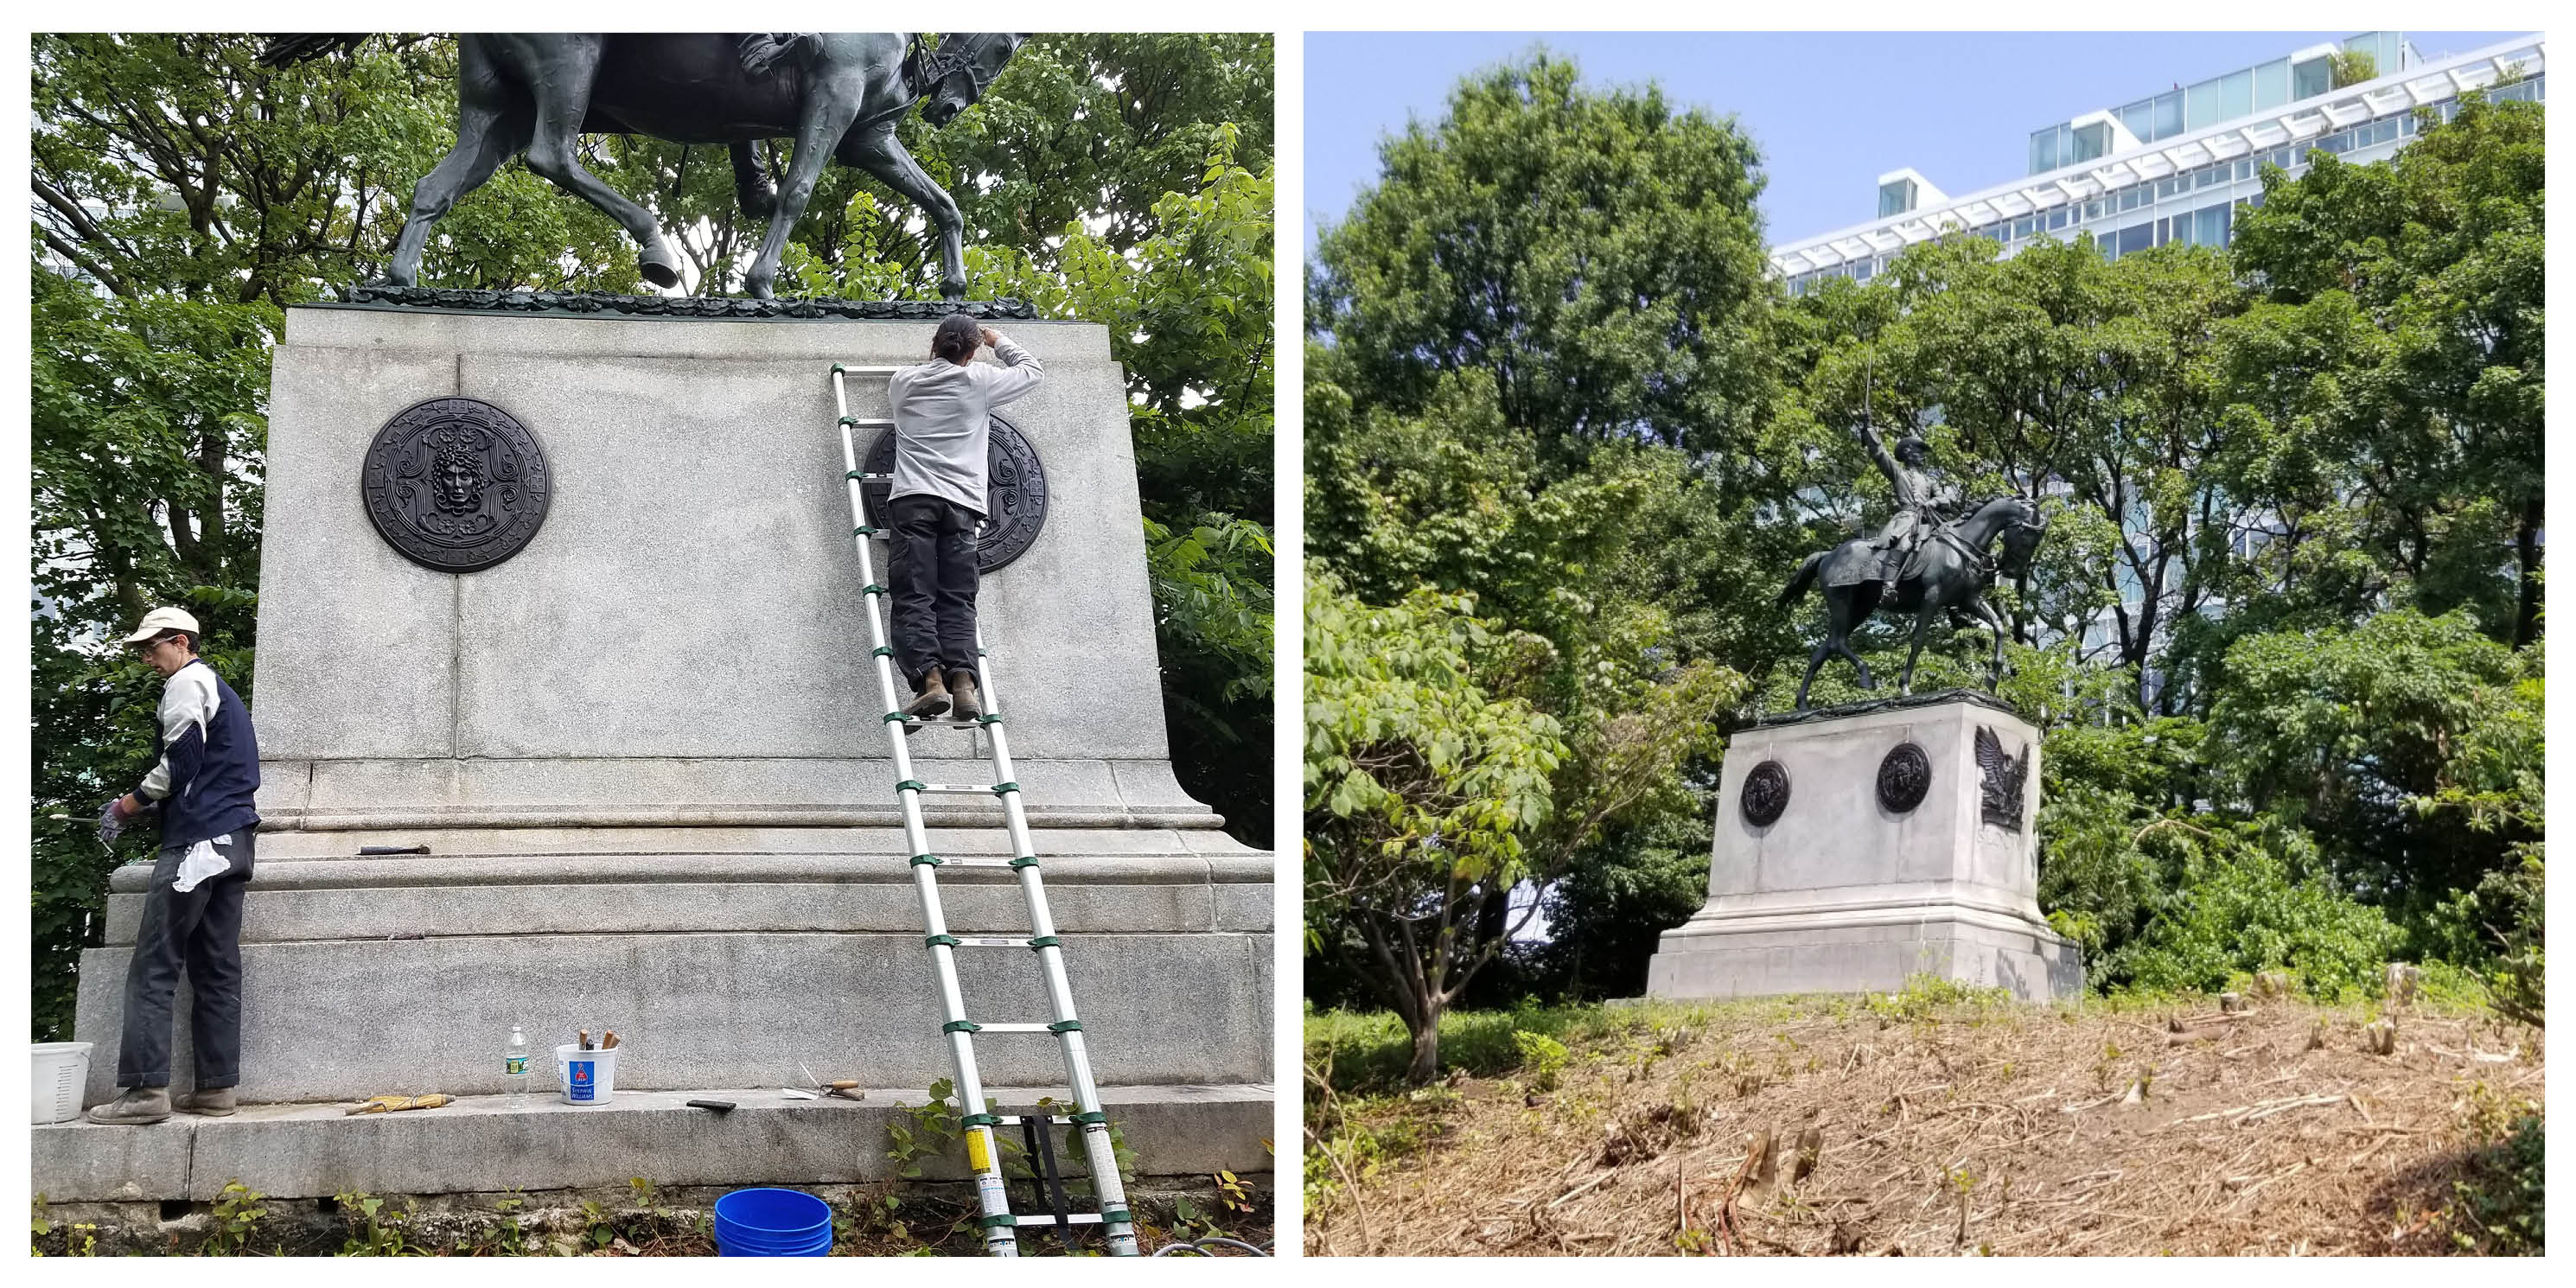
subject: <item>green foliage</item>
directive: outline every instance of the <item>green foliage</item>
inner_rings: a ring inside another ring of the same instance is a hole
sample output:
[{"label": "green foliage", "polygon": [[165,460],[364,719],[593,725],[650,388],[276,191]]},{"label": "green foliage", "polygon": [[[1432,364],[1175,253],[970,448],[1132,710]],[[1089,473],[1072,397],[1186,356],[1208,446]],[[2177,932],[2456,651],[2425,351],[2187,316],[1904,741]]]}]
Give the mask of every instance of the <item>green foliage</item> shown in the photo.
[{"label": "green foliage", "polygon": [[[338,1204],[349,1227],[348,1236],[337,1256],[396,1256],[419,1255],[424,1251],[408,1241],[414,1214],[408,1209],[400,1213],[388,1212],[385,1199],[360,1191],[336,1193],[333,1200]],[[595,1206],[585,1203],[585,1212]]]},{"label": "green foliage", "polygon": [[1869,1012],[1891,1019],[1906,1021],[1920,1020],[1937,1013],[1966,1009],[1973,1013],[1982,1013],[2009,1004],[2012,1000],[2010,991],[1999,987],[1982,987],[1927,973],[1909,975],[1900,991],[1893,994],[1870,996],[1864,1000]]},{"label": "green foliage", "polygon": [[2271,299],[2248,316],[2234,382],[2249,393],[2222,480],[2252,504],[2282,507],[2292,538],[2275,561],[2328,563],[2301,548],[2317,540],[2362,556],[2361,580],[2413,598],[2428,616],[2466,607],[2488,633],[2519,648],[2538,638],[2545,356],[2544,113],[2540,103],[2490,102],[2468,94],[2453,121],[2427,127],[2388,164],[2354,166],[2324,155],[2295,183],[2267,170],[2265,203],[2242,213],[2232,249],[2240,269],[2262,274]]},{"label": "green foliage", "polygon": [[1563,1044],[1544,1034],[1515,1030],[1512,1038],[1528,1083],[1533,1090],[1542,1092],[1554,1089],[1569,1058],[1569,1053]]},{"label": "green foliage", "polygon": [[976,291],[1029,298],[1043,314],[1099,322],[1110,331],[1113,355],[1127,370],[1168,721],[1182,785],[1226,815],[1236,837],[1267,848],[1272,842],[1271,693],[1274,565],[1271,546],[1275,344],[1273,329],[1274,177],[1268,164],[1244,165],[1245,128],[1224,120],[1210,123],[1196,172],[1128,219],[1096,232],[1083,222],[1058,226],[1046,238],[978,246],[969,255]]},{"label": "green foliage", "polygon": [[211,1228],[202,1250],[207,1255],[241,1255],[247,1252],[256,1226],[269,1212],[261,1203],[266,1196],[242,1184],[237,1177],[226,1183],[210,1208]]},{"label": "green foliage", "polygon": [[960,1136],[960,1116],[950,1103],[956,1092],[952,1080],[941,1078],[928,1089],[929,1099],[921,1106],[898,1106],[900,1115],[888,1121],[890,1148],[885,1157],[899,1165],[899,1176],[916,1179],[923,1174],[922,1161],[943,1155]]},{"label": "green foliage", "polygon": [[2499,1140],[2492,1132],[2469,1161],[2468,1175],[2453,1186],[2457,1201],[2452,1210],[2451,1236],[2462,1250],[2483,1255],[2545,1255],[2545,1120],[2538,1104],[2524,1101]]},{"label": "green foliage", "polygon": [[1580,86],[1574,62],[1542,54],[1465,78],[1451,92],[1444,115],[1381,144],[1382,179],[1361,195],[1347,219],[1321,232],[1309,296],[1309,326],[1351,364],[1356,385],[1397,413],[1420,412],[1446,375],[1490,372],[1503,420],[1538,436],[1543,453],[1616,439],[1652,441],[1701,449],[1735,445],[1768,395],[1774,374],[1764,332],[1775,288],[1767,278],[1755,201],[1761,186],[1753,143],[1730,121],[1671,106],[1657,88],[1591,90]]},{"label": "green foliage", "polygon": [[526,1256],[525,1231],[520,1214],[526,1200],[517,1187],[513,1188],[493,1203],[501,1218],[495,1227],[496,1250],[500,1256]]},{"label": "green foliage", "polygon": [[2247,807],[2305,829],[2342,881],[2387,903],[2422,906],[2506,866],[2510,847],[2539,839],[2543,693],[2536,653],[2518,653],[2484,635],[2465,611],[2432,618],[2402,610],[2377,614],[2352,629],[2248,636],[2228,653],[2228,678],[2211,710],[2211,764],[2236,784]]},{"label": "green foliage", "polygon": [[2158,844],[2169,844],[2181,860],[2178,886],[2134,940],[2104,955],[2103,971],[2143,992],[2220,991],[2245,974],[2276,968],[2294,971],[2310,995],[2335,1002],[2369,994],[2379,987],[2381,969],[2401,944],[2401,933],[2378,908],[2341,895],[2316,876],[2300,874],[2314,862],[2299,832],[2270,831],[2256,824],[2218,825],[2196,835],[2178,820],[2159,830]]}]

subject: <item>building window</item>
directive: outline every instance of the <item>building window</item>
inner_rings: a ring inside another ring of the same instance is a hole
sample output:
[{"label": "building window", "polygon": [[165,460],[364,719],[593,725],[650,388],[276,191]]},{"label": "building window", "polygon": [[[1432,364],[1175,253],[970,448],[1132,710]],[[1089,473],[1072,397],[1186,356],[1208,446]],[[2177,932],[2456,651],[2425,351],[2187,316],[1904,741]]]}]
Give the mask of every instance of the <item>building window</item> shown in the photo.
[{"label": "building window", "polygon": [[2182,132],[2184,128],[2184,114],[2183,95],[2179,90],[2157,96],[2154,100],[2153,135],[2148,141],[2160,140]]},{"label": "building window", "polygon": [[2195,174],[2193,187],[2197,189],[2213,186],[2228,181],[2231,168],[2224,163],[2203,168]]},{"label": "building window", "polygon": [[2254,110],[2262,110],[2280,106],[2289,101],[2289,65],[2286,58],[2254,67]]},{"label": "building window", "polygon": [[2249,115],[2253,110],[2253,71],[2249,68],[2225,76],[2220,83],[2220,119],[2227,120]]},{"label": "building window", "polygon": [[1916,185],[1910,180],[1901,179],[1881,185],[1879,192],[1879,216],[1884,217],[1909,212],[1915,209],[1917,198]]},{"label": "building window", "polygon": [[2109,134],[2110,126],[2108,122],[2097,122],[2072,131],[2073,154],[2069,159],[2070,164],[2099,159],[2109,152]]},{"label": "building window", "polygon": [[2186,92],[2185,130],[2196,130],[2220,121],[2221,82],[2214,79],[2193,85]]},{"label": "building window", "polygon": [[2291,95],[2293,102],[2329,92],[2331,88],[2331,66],[2328,58],[2319,57],[2293,65],[2291,71]]},{"label": "building window", "polygon": [[2150,248],[2154,243],[2154,225],[2142,223],[2119,230],[2117,236],[2117,254],[2123,256],[2139,252]]},{"label": "building window", "polygon": [[2141,100],[2122,109],[2120,114],[2123,125],[2133,137],[2142,142],[2151,141],[2155,138],[2153,100]]},{"label": "building window", "polygon": [[2231,233],[2231,207],[2223,204],[2201,209],[2194,214],[2195,224],[2194,243],[2203,246],[2223,246],[2229,244]]}]

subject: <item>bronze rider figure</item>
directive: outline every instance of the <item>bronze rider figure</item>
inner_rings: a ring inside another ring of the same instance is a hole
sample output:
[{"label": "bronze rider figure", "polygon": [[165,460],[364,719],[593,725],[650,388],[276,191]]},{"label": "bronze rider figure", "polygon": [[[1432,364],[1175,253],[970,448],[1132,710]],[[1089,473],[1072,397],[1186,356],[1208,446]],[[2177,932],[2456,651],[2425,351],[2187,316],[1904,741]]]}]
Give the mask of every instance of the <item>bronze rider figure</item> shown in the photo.
[{"label": "bronze rider figure", "polygon": [[1896,504],[1895,511],[1873,539],[1873,546],[1882,552],[1883,598],[1892,600],[1911,554],[1944,522],[1953,499],[1945,486],[1929,467],[1929,448],[1921,438],[1910,434],[1898,442],[1892,454],[1865,417],[1858,429],[1874,463],[1888,477]]}]

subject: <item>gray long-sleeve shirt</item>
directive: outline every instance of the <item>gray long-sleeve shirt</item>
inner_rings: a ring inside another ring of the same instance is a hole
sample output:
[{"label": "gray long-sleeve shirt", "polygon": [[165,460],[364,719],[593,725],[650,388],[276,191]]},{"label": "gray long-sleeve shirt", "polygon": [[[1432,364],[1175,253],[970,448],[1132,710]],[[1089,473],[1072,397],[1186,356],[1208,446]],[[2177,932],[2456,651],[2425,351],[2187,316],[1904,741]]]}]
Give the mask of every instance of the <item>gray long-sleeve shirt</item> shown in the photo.
[{"label": "gray long-sleeve shirt", "polygon": [[895,372],[889,384],[897,442],[890,496],[930,495],[943,498],[982,514],[986,512],[989,412],[1026,394],[1045,376],[1042,366],[1008,336],[998,336],[994,351],[1004,366],[936,360]]}]

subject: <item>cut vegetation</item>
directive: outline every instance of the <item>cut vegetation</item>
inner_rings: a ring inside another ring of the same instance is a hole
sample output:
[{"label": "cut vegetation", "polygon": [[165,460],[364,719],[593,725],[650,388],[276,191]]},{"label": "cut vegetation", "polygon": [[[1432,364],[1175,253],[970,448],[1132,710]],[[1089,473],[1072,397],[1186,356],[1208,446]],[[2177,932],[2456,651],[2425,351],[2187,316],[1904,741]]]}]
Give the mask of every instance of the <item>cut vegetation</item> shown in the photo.
[{"label": "cut vegetation", "polygon": [[1392,1016],[1312,1015],[1307,1032],[1307,1251],[1319,1255],[2055,1255],[2404,1254],[2540,1252],[2544,1071],[2540,1031],[2467,1008],[2328,1007],[2290,999],[2177,997],[2035,1010],[1952,985],[1930,983],[1878,998],[1536,1009],[1457,1016],[1445,1039],[1456,1068],[1426,1087],[1399,1087],[1411,1046]]}]

